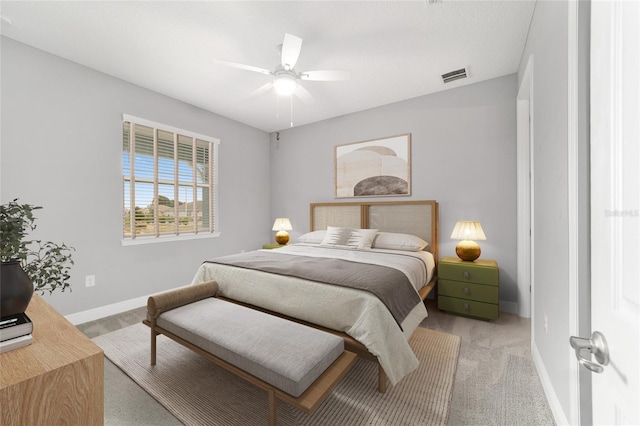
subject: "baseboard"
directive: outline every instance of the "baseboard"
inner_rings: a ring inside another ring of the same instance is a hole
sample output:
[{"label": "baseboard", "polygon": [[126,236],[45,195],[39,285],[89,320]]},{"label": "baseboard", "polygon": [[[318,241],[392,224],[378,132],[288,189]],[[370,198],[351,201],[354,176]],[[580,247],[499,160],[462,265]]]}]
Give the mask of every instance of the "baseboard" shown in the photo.
[{"label": "baseboard", "polygon": [[536,345],[532,341],[531,350],[531,354],[543,387],[544,392],[557,425],[568,425],[570,424],[561,405],[550,379]]},{"label": "baseboard", "polygon": [[[74,325],[77,325],[125,312],[145,306],[146,306],[148,297],[156,293],[151,294],[124,301],[72,314],[66,315],[65,318]],[[188,285],[176,287],[177,288],[188,287]]]},{"label": "baseboard", "polygon": [[124,301],[84,311],[72,314],[66,315],[65,318],[74,325],[77,325],[96,320],[146,306],[148,296],[144,296]]}]

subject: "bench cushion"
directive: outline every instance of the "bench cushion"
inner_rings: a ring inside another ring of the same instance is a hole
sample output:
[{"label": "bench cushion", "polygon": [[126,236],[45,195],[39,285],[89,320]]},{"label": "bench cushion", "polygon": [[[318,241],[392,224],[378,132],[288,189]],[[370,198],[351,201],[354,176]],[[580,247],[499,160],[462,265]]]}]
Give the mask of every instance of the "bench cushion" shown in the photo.
[{"label": "bench cushion", "polygon": [[214,298],[208,298],[162,313],[157,320],[157,325],[223,360],[228,362],[279,389],[295,397],[299,396],[344,352],[344,341],[340,337],[300,324],[229,302]]}]

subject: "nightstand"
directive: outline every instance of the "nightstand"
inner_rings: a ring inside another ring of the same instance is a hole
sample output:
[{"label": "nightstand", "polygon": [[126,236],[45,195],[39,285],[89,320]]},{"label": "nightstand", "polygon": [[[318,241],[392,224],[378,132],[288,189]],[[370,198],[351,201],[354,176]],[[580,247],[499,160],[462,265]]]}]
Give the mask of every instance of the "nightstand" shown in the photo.
[{"label": "nightstand", "polygon": [[438,263],[438,308],[451,313],[486,320],[493,320],[499,317],[499,270],[496,262],[488,259],[478,259],[474,261],[463,261],[456,257],[445,257]]},{"label": "nightstand", "polygon": [[262,247],[262,249],[276,249],[281,248],[287,246],[276,243],[267,243],[269,244],[264,244]]}]

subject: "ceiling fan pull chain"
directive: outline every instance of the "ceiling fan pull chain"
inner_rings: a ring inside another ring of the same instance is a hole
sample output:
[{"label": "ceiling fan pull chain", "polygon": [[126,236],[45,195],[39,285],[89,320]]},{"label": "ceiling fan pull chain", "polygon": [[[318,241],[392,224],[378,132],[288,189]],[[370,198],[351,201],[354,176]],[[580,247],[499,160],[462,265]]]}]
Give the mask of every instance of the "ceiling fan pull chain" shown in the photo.
[{"label": "ceiling fan pull chain", "polygon": [[291,95],[290,98],[290,127],[293,127],[293,95]]}]

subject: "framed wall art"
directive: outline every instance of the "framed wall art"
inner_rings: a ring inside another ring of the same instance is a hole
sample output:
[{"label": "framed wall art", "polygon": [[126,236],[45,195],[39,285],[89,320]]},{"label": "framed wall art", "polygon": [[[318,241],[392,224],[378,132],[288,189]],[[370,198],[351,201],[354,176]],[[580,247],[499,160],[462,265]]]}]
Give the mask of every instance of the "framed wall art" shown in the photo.
[{"label": "framed wall art", "polygon": [[334,163],[335,175],[335,198],[391,196],[405,196],[411,194],[411,184],[410,180],[411,172],[411,133],[383,138],[335,146],[335,159]]}]

